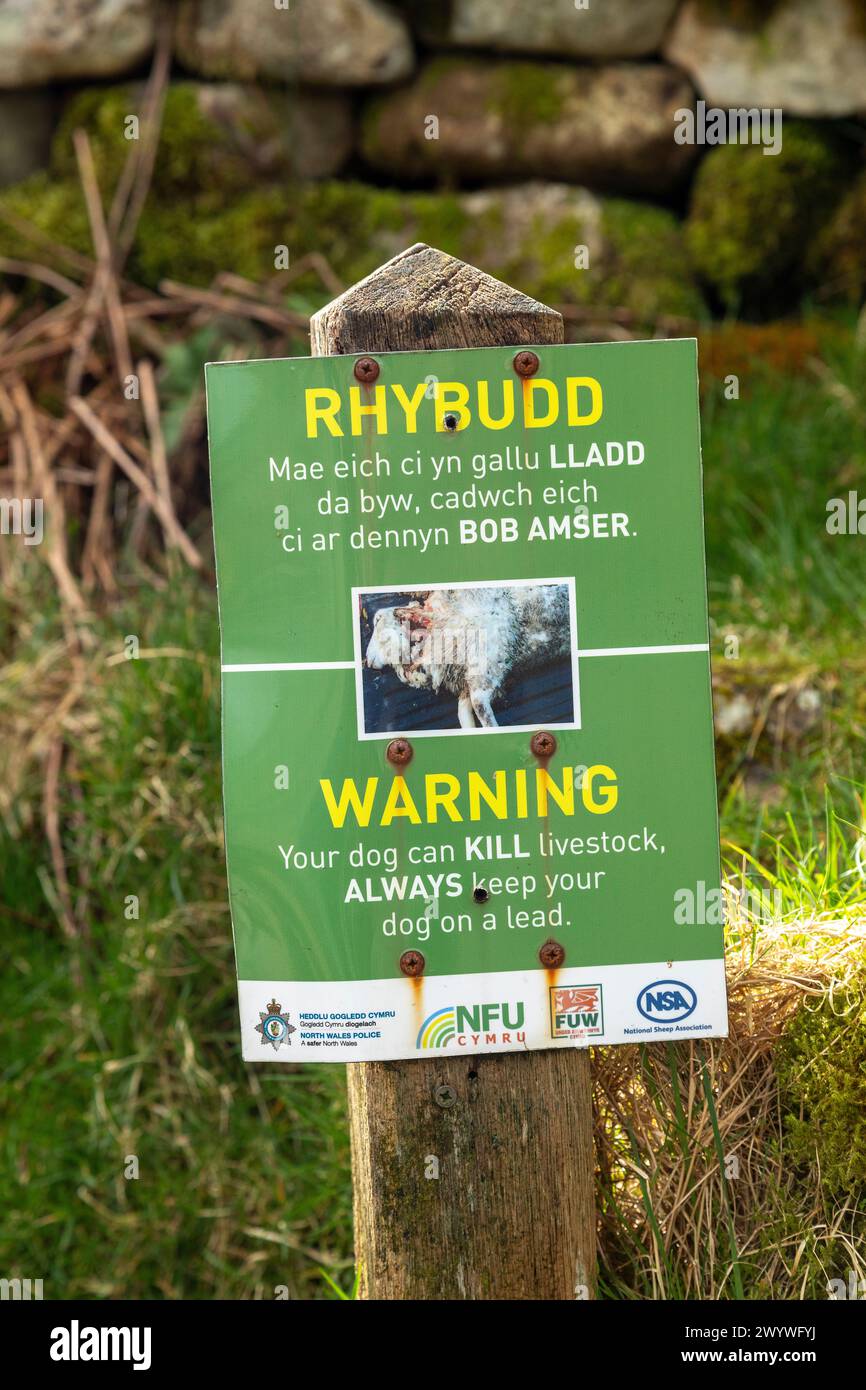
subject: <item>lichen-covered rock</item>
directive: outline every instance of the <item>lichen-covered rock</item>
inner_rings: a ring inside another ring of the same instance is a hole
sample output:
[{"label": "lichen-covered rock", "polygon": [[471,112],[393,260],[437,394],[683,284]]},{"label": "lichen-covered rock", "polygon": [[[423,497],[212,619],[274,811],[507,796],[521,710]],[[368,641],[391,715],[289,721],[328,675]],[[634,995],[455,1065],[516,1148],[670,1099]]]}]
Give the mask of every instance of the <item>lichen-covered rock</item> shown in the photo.
[{"label": "lichen-covered rock", "polygon": [[[191,210],[198,195],[226,196],[278,177],[324,177],[338,172],[352,147],[350,102],[340,94],[295,88],[279,92],[249,84],[178,82],[167,88],[157,157],[153,169],[152,188],[155,198],[189,198]],[[53,142],[52,169],[61,177],[75,174],[76,165],[71,133],[80,125],[88,132],[103,193],[114,187],[130,150],[130,116],[141,116],[144,88],[139,82],[104,88],[86,88],[68,101]]]},{"label": "lichen-covered rock", "polygon": [[545,303],[598,311],[597,319],[604,319],[611,309],[624,309],[634,327],[653,325],[660,316],[699,317],[705,309],[690,271],[676,220],[669,212],[621,199],[599,199],[586,190],[565,185],[535,182],[465,194],[398,194],[357,184],[328,183],[307,191],[298,201],[293,234],[303,249],[321,248],[349,284],[416,239],[473,263]]},{"label": "lichen-covered rock", "polygon": [[408,28],[398,14],[374,0],[292,0],[288,7],[252,3],[248,0],[181,0],[176,40],[177,56],[190,71],[204,76],[248,80],[302,81],[314,85],[350,86],[388,84],[407,76],[413,67],[413,50]]},{"label": "lichen-covered rock", "polygon": [[[165,276],[207,284],[220,269],[232,269],[256,279],[274,271],[274,248],[289,241],[295,178],[332,174],[347,154],[351,133],[348,103],[339,95],[301,89],[279,93],[237,84],[173,83],[167,92],[157,159],[129,270],[148,285]],[[89,135],[103,202],[108,204],[130,150],[128,117],[141,113],[141,83],[82,90],[68,101],[51,144],[50,172],[37,174],[0,193],[0,238],[9,254],[40,256],[40,247],[2,223],[4,208],[36,225],[57,241],[85,254],[93,253],[71,134],[80,125]],[[316,141],[308,138],[312,124],[317,126]]]},{"label": "lichen-covered rock", "polygon": [[806,261],[806,273],[810,287],[820,292],[822,302],[837,300],[859,305],[866,296],[866,171],[855,179],[838,204],[829,220],[808,247]]},{"label": "lichen-covered rock", "polygon": [[155,30],[155,6],[152,0],[4,0],[0,5],[0,87],[11,88],[80,78],[113,76],[129,70],[144,59],[153,45]]},{"label": "lichen-covered rock", "polygon": [[780,107],[786,115],[839,116],[866,111],[866,14],[859,0],[786,0],[780,4],[758,4],[747,8],[726,6],[718,0],[687,0],[678,13],[664,49],[665,57],[689,73],[703,98],[716,107]]},{"label": "lichen-covered rock", "polygon": [[[582,189],[564,185],[533,183],[466,194],[418,192],[408,194],[335,179],[316,183],[269,184],[239,192],[227,199],[190,187],[181,199],[166,182],[158,185],[144,212],[129,269],[142,283],[154,285],[165,277],[206,285],[221,271],[231,270],[255,280],[273,276],[275,246],[287,244],[293,262],[312,250],[323,254],[344,283],[352,284],[410,243],[421,240],[471,262],[544,302],[584,309],[576,336],[591,336],[589,325],[605,320],[611,309],[625,310],[632,330],[651,329],[661,316],[700,317],[705,307],[689,269],[676,219],[667,211],[616,198],[600,199]],[[0,224],[5,207],[27,219],[54,238],[81,251],[90,252],[88,224],[77,180],[69,173],[63,177],[38,175],[0,195]],[[298,286],[315,294],[322,289],[313,275]],[[39,251],[25,240],[15,244],[15,255]]]},{"label": "lichen-covered rock", "polygon": [[47,166],[52,136],[57,116],[57,102],[52,94],[40,91],[21,91],[17,92],[0,92],[0,188],[18,182],[34,172]]},{"label": "lichen-covered rock", "polygon": [[782,308],[794,301],[805,276],[805,264],[813,237],[831,214],[845,184],[850,156],[832,132],[806,122],[789,122],[785,127],[783,148],[776,157],[765,156],[760,146],[721,146],[711,149],[697,170],[686,225],[686,243],[698,273],[728,308],[746,317]]},{"label": "lichen-covered rock", "polygon": [[672,188],[684,177],[696,154],[696,148],[674,142],[675,112],[693,102],[690,84],[672,69],[658,64],[615,64],[600,68],[579,68],[543,63],[501,62],[470,59],[438,59],[423,70],[411,85],[370,100],[363,118],[361,145],[364,156],[374,168],[411,179],[464,180],[545,177],[607,189],[659,192]]},{"label": "lichen-covered rock", "polygon": [[297,91],[291,96],[287,130],[289,171],[293,177],[308,179],[326,178],[337,174],[343,167],[352,151],[354,140],[354,121],[351,103],[343,94],[326,90],[305,88]]},{"label": "lichen-covered rock", "polygon": [[434,41],[447,41],[450,45],[476,47],[507,52],[520,52],[596,58],[624,58],[645,56],[657,51],[678,0],[619,0],[592,4],[579,9],[573,0],[545,0],[542,4],[519,0],[454,0],[450,7],[429,4],[429,0],[415,0],[410,9],[422,35]]},{"label": "lichen-covered rock", "polygon": [[472,193],[397,193],[360,184],[330,181],[301,190],[293,203],[291,246],[299,252],[321,249],[344,282],[354,283],[410,243],[420,240],[476,265],[545,303],[598,311],[600,321],[613,309],[624,309],[634,328],[650,327],[662,316],[700,317],[705,311],[700,293],[691,275],[676,219],[669,212],[617,198],[600,199],[580,187],[536,182]]},{"label": "lichen-covered rock", "polygon": [[320,89],[293,87],[280,92],[250,84],[210,83],[189,85],[201,117],[213,126],[222,155],[235,154],[246,164],[246,174],[242,181],[248,184],[282,174],[298,178],[321,178],[338,174],[352,149],[352,103],[343,94]]},{"label": "lichen-covered rock", "polygon": [[701,318],[706,308],[689,269],[678,222],[668,211],[619,198],[598,198],[584,189],[558,184],[532,183],[519,186],[464,195],[459,201],[470,222],[459,254],[544,302],[584,310],[571,336],[592,336],[613,310],[622,310],[631,329],[650,328],[661,317]]},{"label": "lichen-covered rock", "polygon": [[88,218],[79,180],[71,178],[59,179],[43,169],[23,181],[0,191],[0,237],[4,254],[41,260],[45,255],[44,246],[38,238],[32,239],[13,222],[7,222],[5,216],[7,212],[15,219],[21,218],[62,245],[84,254],[93,254]]}]

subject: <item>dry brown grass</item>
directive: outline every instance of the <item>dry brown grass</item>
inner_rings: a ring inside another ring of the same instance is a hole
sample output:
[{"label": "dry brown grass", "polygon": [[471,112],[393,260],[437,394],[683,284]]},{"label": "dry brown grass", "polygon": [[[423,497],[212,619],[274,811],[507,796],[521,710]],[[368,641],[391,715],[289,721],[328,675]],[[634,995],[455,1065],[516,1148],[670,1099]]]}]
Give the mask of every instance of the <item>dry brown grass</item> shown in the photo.
[{"label": "dry brown grass", "polygon": [[846,1273],[837,1267],[841,1248],[858,1278],[866,1276],[862,1239],[864,1214],[847,1201],[829,1199],[819,1180],[786,1167],[783,1117],[776,1070],[776,1052],[782,1032],[798,1010],[843,990],[862,969],[866,920],[762,925],[754,950],[749,929],[728,952],[730,1036],[725,1040],[598,1049],[595,1064],[597,1153],[606,1200],[600,1212],[600,1258],[615,1284],[620,1276],[632,1297],[712,1299],[736,1296],[737,1272],[749,1294],[785,1300],[827,1295],[821,1281]]}]

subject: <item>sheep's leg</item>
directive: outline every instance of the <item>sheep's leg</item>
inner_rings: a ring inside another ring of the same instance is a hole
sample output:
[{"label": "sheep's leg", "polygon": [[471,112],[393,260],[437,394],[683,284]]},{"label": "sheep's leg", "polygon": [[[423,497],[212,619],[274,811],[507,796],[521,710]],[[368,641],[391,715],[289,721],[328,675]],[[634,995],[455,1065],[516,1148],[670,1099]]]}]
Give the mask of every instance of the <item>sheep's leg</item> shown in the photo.
[{"label": "sheep's leg", "polygon": [[498,727],[498,722],[493,712],[490,699],[490,691],[485,689],[473,689],[470,693],[471,703],[480,724],[484,727]]},{"label": "sheep's leg", "polygon": [[460,693],[458,700],[458,720],[461,728],[469,728],[473,729],[476,728],[473,707],[468,688],[464,688]]}]

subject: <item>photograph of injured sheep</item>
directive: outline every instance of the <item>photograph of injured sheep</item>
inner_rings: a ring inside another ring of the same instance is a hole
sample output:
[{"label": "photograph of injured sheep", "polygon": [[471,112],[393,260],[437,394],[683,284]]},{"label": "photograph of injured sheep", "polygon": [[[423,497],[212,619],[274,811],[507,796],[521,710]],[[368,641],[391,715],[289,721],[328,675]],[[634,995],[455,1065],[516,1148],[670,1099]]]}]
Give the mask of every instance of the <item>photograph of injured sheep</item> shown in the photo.
[{"label": "photograph of injured sheep", "polygon": [[531,580],[408,587],[402,590],[353,590],[357,663],[359,738],[371,738],[402,733],[460,733],[536,729],[542,726],[579,727],[574,590],[573,580]]}]

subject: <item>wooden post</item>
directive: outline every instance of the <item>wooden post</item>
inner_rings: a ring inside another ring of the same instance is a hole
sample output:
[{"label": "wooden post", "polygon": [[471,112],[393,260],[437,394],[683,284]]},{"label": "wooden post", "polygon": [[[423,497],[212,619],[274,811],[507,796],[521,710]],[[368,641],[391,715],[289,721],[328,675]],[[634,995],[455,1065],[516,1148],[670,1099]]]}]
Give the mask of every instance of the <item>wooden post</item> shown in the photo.
[{"label": "wooden post", "polygon": [[[361,1270],[360,1297],[371,1299],[569,1299],[594,1295],[595,1267],[594,1162],[589,1058],[587,1051],[559,1050],[357,1064],[347,1066],[353,1167],[356,1254]],[[365,352],[562,343],[561,315],[469,265],[421,243],[409,248],[319,311],[311,323],[312,352],[317,356]]]}]

